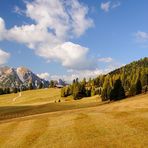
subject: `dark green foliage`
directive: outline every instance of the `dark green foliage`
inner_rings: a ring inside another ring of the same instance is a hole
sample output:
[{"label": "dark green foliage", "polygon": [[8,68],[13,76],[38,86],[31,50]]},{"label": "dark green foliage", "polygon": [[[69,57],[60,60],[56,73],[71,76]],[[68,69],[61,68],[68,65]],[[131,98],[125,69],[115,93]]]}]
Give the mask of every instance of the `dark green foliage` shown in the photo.
[{"label": "dark green foliage", "polygon": [[4,94],[10,94],[10,88],[5,88],[3,91]]},{"label": "dark green foliage", "polygon": [[73,92],[72,90],[73,93],[72,94],[74,99],[79,99],[86,96],[86,92],[85,85],[80,83],[76,80],[76,82],[73,86]]},{"label": "dark green foliage", "polygon": [[19,90],[15,87],[14,89],[13,87],[13,93],[17,93],[18,91]]},{"label": "dark green foliage", "polygon": [[122,83],[120,79],[117,79],[115,82],[113,89],[111,90],[109,99],[112,101],[113,100],[119,100],[125,98],[125,93],[124,89],[122,85]]},{"label": "dark green foliage", "polygon": [[4,94],[3,90],[4,89],[0,88],[0,95]]},{"label": "dark green foliage", "polygon": [[75,80],[73,80],[73,84],[68,86],[61,89],[61,97],[66,97],[72,95],[74,99],[79,99],[86,96],[90,96],[90,94],[91,92],[85,88],[86,82],[85,83],[86,80],[81,81],[83,82],[79,82],[78,78]]},{"label": "dark green foliage", "polygon": [[54,81],[52,79],[50,82],[50,88],[56,87],[55,86]]},{"label": "dark green foliage", "polygon": [[11,92],[10,93],[10,88],[3,88],[5,89],[0,88],[0,95],[6,94],[10,94]]},{"label": "dark green foliage", "polygon": [[139,94],[143,93],[142,92],[142,88],[141,81],[138,79],[136,83],[136,95]]},{"label": "dark green foliage", "polygon": [[43,88],[43,84],[42,81],[39,85],[39,89],[42,89]]},{"label": "dark green foliage", "polygon": [[86,97],[90,97],[91,95],[91,90],[90,89],[86,89]]}]

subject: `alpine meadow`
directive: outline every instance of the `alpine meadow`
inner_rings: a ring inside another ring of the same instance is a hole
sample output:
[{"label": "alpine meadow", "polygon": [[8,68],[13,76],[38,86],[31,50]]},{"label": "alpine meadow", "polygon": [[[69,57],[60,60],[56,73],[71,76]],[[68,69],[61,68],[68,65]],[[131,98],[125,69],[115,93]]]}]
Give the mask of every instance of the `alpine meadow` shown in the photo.
[{"label": "alpine meadow", "polygon": [[0,134],[0,148],[148,148],[148,21],[147,17],[148,11],[148,0],[135,1],[115,0],[49,0],[1,0],[0,3]]}]

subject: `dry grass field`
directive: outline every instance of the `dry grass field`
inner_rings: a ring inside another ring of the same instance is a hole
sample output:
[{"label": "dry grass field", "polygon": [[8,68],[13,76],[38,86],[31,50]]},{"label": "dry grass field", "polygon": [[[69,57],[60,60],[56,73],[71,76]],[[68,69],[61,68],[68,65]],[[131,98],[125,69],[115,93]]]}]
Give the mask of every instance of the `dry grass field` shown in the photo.
[{"label": "dry grass field", "polygon": [[29,104],[29,105],[33,104],[37,104],[46,103],[55,102],[57,100],[61,99],[60,94],[60,89],[57,89],[52,88],[48,89],[42,89],[34,90],[24,91],[21,93],[21,97],[18,97],[14,102],[13,99],[14,98],[18,96],[18,93],[16,94],[1,95],[0,98],[0,106],[13,105],[25,105]]},{"label": "dry grass field", "polygon": [[[30,147],[37,148],[144,148],[148,147],[148,94],[138,96],[115,102],[102,104],[100,100],[97,96],[89,98],[85,98],[79,101],[68,101],[62,100],[62,102],[56,103],[50,101],[55,99],[48,97],[43,98],[42,93],[42,100],[40,103],[40,97],[36,96],[35,90],[33,94],[35,100],[29,96],[27,101],[23,98],[13,104],[10,103],[11,98],[8,94],[8,99],[6,96],[0,97],[0,116],[5,117],[0,119],[0,147],[5,148],[26,148]],[[50,90],[40,90],[41,92],[44,91],[52,91]],[[4,98],[7,100],[4,104]],[[29,92],[24,92],[29,94]]]}]

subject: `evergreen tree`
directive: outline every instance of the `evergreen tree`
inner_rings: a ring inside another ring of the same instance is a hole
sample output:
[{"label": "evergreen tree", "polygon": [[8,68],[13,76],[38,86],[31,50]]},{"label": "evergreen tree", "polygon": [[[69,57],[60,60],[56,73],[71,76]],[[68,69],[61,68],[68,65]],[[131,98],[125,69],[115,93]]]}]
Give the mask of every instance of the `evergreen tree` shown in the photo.
[{"label": "evergreen tree", "polygon": [[138,79],[136,83],[136,95],[139,94],[143,93],[142,92],[142,88],[141,81]]},{"label": "evergreen tree", "polygon": [[43,84],[42,81],[39,85],[39,89],[42,89],[43,88]]},{"label": "evergreen tree", "polygon": [[52,79],[50,82],[50,88],[51,88],[55,87],[54,82]]},{"label": "evergreen tree", "polygon": [[0,95],[2,95],[4,93],[2,88],[0,88]]},{"label": "evergreen tree", "polygon": [[14,89],[13,87],[13,93],[17,93],[18,91],[19,90],[15,87]]},{"label": "evergreen tree", "polygon": [[80,97],[80,89],[79,84],[75,83],[75,84],[73,88],[73,98],[75,99],[79,99]]},{"label": "evergreen tree", "polygon": [[91,95],[91,90],[90,89],[86,89],[86,97],[90,97]]},{"label": "evergreen tree", "polygon": [[110,93],[110,100],[119,100],[125,98],[125,92],[120,79],[117,79],[115,82],[114,86]]}]

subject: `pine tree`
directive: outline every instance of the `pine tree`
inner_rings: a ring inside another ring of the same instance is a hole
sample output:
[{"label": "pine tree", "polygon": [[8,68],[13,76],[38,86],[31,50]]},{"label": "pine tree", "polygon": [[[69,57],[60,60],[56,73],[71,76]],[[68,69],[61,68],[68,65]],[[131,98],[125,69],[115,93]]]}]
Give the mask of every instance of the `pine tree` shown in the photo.
[{"label": "pine tree", "polygon": [[2,95],[4,93],[2,88],[0,88],[0,95]]},{"label": "pine tree", "polygon": [[120,79],[117,79],[115,82],[114,86],[110,93],[110,100],[119,100],[125,98],[125,92]]},{"label": "pine tree", "polygon": [[139,94],[143,93],[142,92],[142,88],[141,81],[138,79],[136,83],[136,95]]},{"label": "pine tree", "polygon": [[17,93],[18,91],[19,90],[15,87],[14,89],[13,87],[13,93]]},{"label": "pine tree", "polygon": [[50,88],[53,88],[54,86],[54,81],[52,79],[50,82]]}]

